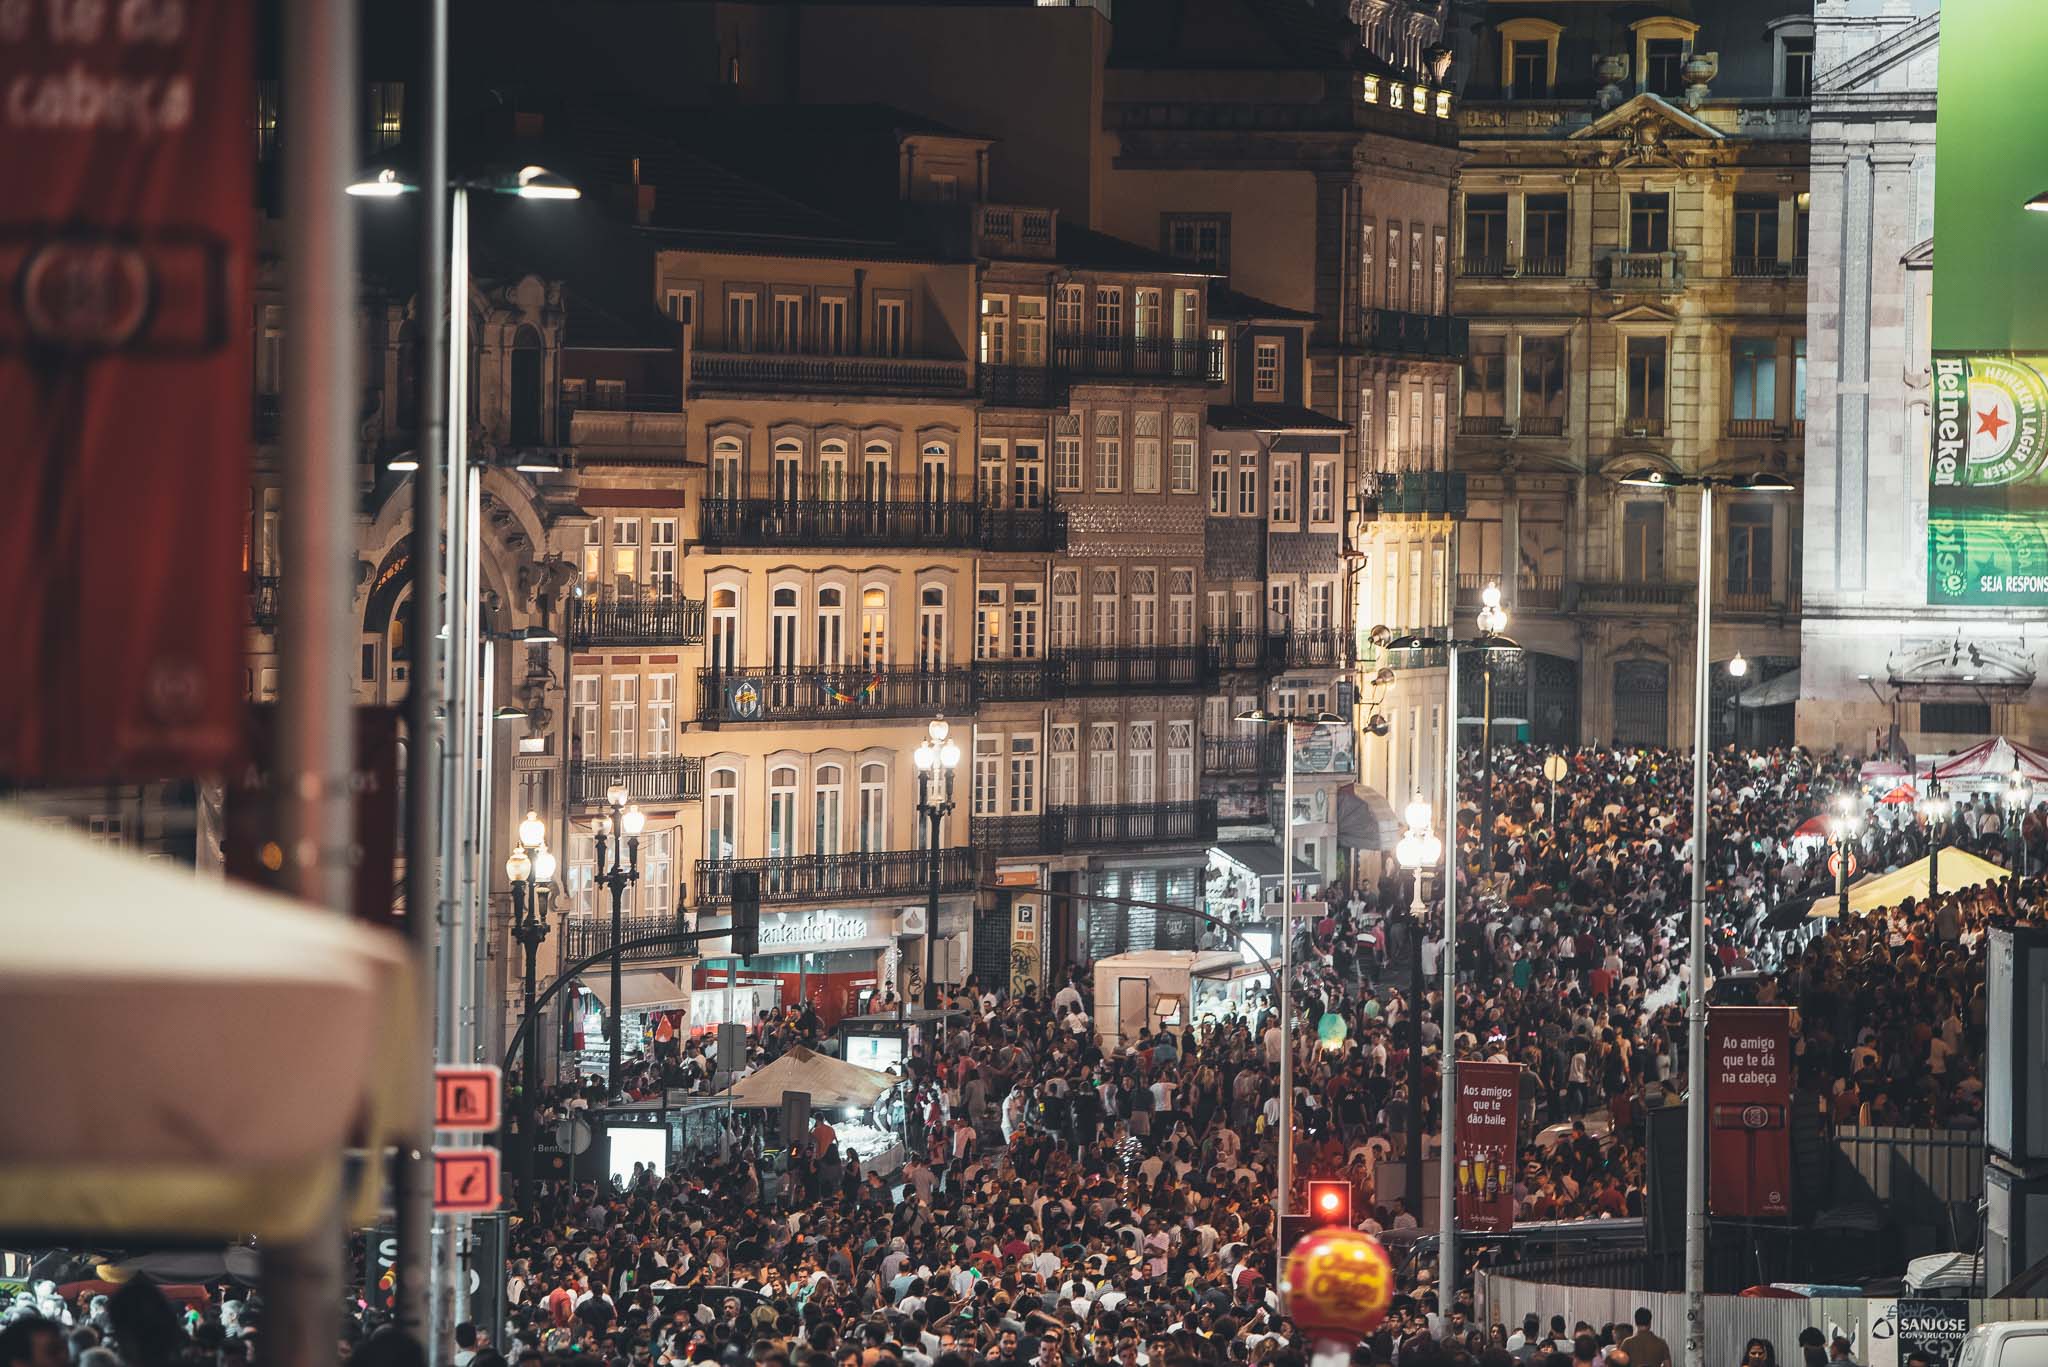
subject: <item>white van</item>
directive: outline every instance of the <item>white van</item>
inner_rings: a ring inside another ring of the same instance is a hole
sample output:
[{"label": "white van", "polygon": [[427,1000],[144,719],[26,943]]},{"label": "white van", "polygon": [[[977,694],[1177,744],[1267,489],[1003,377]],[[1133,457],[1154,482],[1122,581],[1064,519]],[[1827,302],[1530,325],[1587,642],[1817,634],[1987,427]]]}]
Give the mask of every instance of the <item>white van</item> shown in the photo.
[{"label": "white van", "polygon": [[1955,1367],[2048,1367],[2048,1321],[2008,1321],[1981,1324],[1964,1339]]}]

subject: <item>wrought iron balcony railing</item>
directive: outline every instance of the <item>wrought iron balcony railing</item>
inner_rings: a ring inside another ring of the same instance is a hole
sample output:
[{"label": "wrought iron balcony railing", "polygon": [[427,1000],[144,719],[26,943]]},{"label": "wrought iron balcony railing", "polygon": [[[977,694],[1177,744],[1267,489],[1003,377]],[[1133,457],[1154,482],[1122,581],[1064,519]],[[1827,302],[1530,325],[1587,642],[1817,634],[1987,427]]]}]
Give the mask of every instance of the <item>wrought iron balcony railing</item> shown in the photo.
[{"label": "wrought iron balcony railing", "polygon": [[1456,519],[1464,517],[1467,509],[1467,476],[1463,473],[1436,471],[1384,472],[1378,479],[1377,514],[1383,516],[1415,516]]},{"label": "wrought iron balcony railing", "polygon": [[1697,585],[1690,581],[1671,581],[1640,579],[1614,581],[1583,581],[1578,584],[1580,604],[1589,605],[1671,605],[1692,603],[1696,599]]},{"label": "wrought iron balcony railing", "polygon": [[976,661],[972,667],[977,701],[983,703],[1022,702],[1039,702],[1062,696],[1065,691],[1066,668],[1063,661],[1039,658]]},{"label": "wrought iron balcony railing", "polygon": [[971,825],[971,841],[976,852],[983,855],[1058,854],[1110,848],[1213,843],[1217,834],[1217,805],[1212,798],[1191,801],[1056,807],[1034,815],[975,818]]},{"label": "wrought iron balcony railing", "polygon": [[275,633],[279,620],[280,596],[280,577],[276,575],[258,575],[251,578],[250,599],[250,621],[257,629],[266,633]]},{"label": "wrought iron balcony railing", "polygon": [[1442,359],[1461,359],[1468,351],[1469,327],[1467,320],[1444,315],[1424,314],[1391,309],[1365,308],[1360,311],[1359,342],[1370,351]]},{"label": "wrought iron balcony railing", "polygon": [[[913,849],[724,860],[697,860],[695,866],[695,904],[702,908],[731,902],[731,874],[742,870],[760,874],[760,893],[763,904],[784,904],[844,900],[922,896],[929,887],[930,855],[926,850]],[[941,890],[953,892],[971,890],[977,883],[978,862],[973,849],[950,848],[939,850]]]},{"label": "wrought iron balcony railing", "polygon": [[569,765],[569,801],[572,806],[591,807],[604,804],[608,787],[617,780],[625,783],[634,802],[700,802],[703,794],[703,758],[674,755],[656,758],[587,760],[573,758]]},{"label": "wrought iron balcony railing", "polygon": [[600,592],[571,597],[569,610],[570,642],[574,648],[614,646],[701,645],[705,635],[706,613],[704,600],[653,593],[624,597]]},{"label": "wrought iron balcony railing", "polygon": [[1567,258],[1562,255],[1525,255],[1521,260],[1520,274],[1526,278],[1563,278],[1567,272]]},{"label": "wrought iron balcony railing", "polygon": [[696,352],[690,369],[695,386],[707,390],[871,392],[885,394],[964,394],[969,388],[969,365],[963,360],[788,354],[758,352]]},{"label": "wrought iron balcony railing", "polygon": [[[568,962],[610,951],[613,944],[611,918],[607,915],[571,916],[563,925],[563,953]],[[671,914],[634,915],[621,918],[621,944],[652,936],[674,933],[679,936],[690,929],[679,909]],[[695,956],[696,943],[678,938],[672,943],[625,950],[620,956],[625,962],[645,962]]]},{"label": "wrought iron balcony railing", "polygon": [[1213,684],[1216,674],[1214,658],[1206,647],[1194,645],[1148,646],[1071,647],[1055,649],[1048,657],[1063,666],[1065,694],[1134,691],[1196,691]]},{"label": "wrought iron balcony railing", "polygon": [[1683,263],[1678,253],[1670,251],[1618,252],[1606,258],[1606,274],[1609,287],[1617,289],[1677,289],[1684,285]]},{"label": "wrought iron balcony railing", "polygon": [[925,502],[860,499],[792,499],[741,497],[706,499],[700,511],[700,539],[709,547],[733,549],[780,549],[853,546],[977,550],[995,552],[1056,552],[1066,547],[1066,514],[1050,505],[1032,508],[1005,508],[974,501]]},{"label": "wrought iron balcony railing", "polygon": [[1204,738],[1202,749],[1202,772],[1219,777],[1278,777],[1284,768],[1283,747],[1278,736],[1239,736]]},{"label": "wrought iron balcony railing", "polygon": [[1055,334],[1051,343],[1050,370],[1068,377],[1148,377],[1209,383],[1222,344],[1208,339],[1180,339],[1164,336],[1139,337],[1127,334],[1103,336],[1085,333]]},{"label": "wrought iron balcony railing", "polygon": [[700,670],[697,719],[708,724],[916,717],[971,712],[975,705],[974,671],[964,666],[948,666],[932,669],[911,668],[758,670],[707,668]]},{"label": "wrought iron balcony railing", "polygon": [[1275,672],[1284,666],[1286,648],[1283,635],[1252,628],[1211,628],[1205,632],[1205,645],[1213,659],[1212,668],[1220,672],[1239,672],[1250,671]]}]

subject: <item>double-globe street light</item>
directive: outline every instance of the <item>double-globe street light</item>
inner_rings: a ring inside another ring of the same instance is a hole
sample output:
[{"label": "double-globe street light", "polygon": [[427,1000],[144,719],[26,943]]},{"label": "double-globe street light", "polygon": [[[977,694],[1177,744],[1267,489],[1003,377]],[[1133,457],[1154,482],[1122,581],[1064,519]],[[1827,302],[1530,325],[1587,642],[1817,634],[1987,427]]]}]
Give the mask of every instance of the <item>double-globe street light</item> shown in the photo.
[{"label": "double-globe street light", "polygon": [[[957,744],[949,739],[950,725],[941,715],[928,722],[926,735],[911,755],[918,775],[917,810],[926,823],[928,867],[927,911],[924,941],[924,973],[920,1004],[929,1011],[937,1008],[939,1001],[934,973],[943,868],[943,821],[954,809],[953,791],[955,775],[962,756]],[[904,1014],[909,993],[899,994],[899,1020]]]},{"label": "double-globe street light", "polygon": [[[1449,1158],[1454,1142],[1456,1094],[1456,1013],[1458,744],[1459,654],[1466,651],[1485,653],[1519,651],[1521,646],[1505,634],[1507,616],[1497,584],[1488,584],[1482,595],[1482,606],[1474,621],[1479,634],[1466,638],[1409,633],[1390,638],[1388,649],[1441,650],[1445,653],[1448,718],[1444,780],[1447,839],[1443,840],[1443,943],[1440,956],[1441,1008],[1440,1070],[1441,1078],[1439,1167],[1439,1279],[1446,1305],[1455,1303],[1459,1282],[1455,1213],[1454,1167]],[[1419,1152],[1411,1161],[1421,1162]]]},{"label": "double-globe street light", "polygon": [[615,778],[606,792],[607,811],[593,820],[597,879],[611,894],[610,1006],[606,1025],[609,1050],[609,1096],[619,1095],[622,1081],[622,970],[623,908],[626,890],[639,881],[638,847],[646,816],[632,800],[624,778]]},{"label": "double-globe street light", "polygon": [[[551,896],[558,867],[557,856],[545,845],[545,826],[537,812],[530,810],[518,827],[518,842],[504,864],[513,900],[512,936],[524,951],[523,1001],[524,1019],[531,1021],[534,1013],[537,952],[550,931],[546,917],[546,900]],[[539,1030],[528,1025],[522,1070],[521,1176],[530,1183],[539,1110]]]},{"label": "double-globe street light", "polygon": [[1713,544],[1713,496],[1716,488],[1752,493],[1786,493],[1793,487],[1787,479],[1767,473],[1728,475],[1686,475],[1644,467],[1620,480],[1625,487],[1658,489],[1697,488],[1700,495],[1698,532],[1699,558],[1694,683],[1694,786],[1690,906],[1686,1116],[1687,1128],[1685,1277],[1684,1284],[1687,1324],[1682,1367],[1705,1367],[1705,1287],[1707,1252],[1706,1174],[1707,1106],[1705,1076],[1707,1005],[1705,997],[1706,953],[1705,874],[1708,827],[1709,748],[1708,741]]},{"label": "double-globe street light", "polygon": [[1861,817],[1853,796],[1847,792],[1836,794],[1827,826],[1828,837],[1834,849],[1838,904],[1837,915],[1845,922],[1849,913],[1848,888],[1851,877],[1854,842],[1861,829]]}]

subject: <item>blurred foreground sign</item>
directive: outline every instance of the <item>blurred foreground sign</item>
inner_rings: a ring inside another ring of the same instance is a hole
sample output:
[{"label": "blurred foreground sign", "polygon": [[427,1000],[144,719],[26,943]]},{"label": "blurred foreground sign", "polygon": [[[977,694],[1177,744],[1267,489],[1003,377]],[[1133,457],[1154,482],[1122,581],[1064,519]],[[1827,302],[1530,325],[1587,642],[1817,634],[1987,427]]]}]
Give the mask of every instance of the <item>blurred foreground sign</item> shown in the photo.
[{"label": "blurred foreground sign", "polygon": [[92,780],[190,775],[218,767],[234,753],[243,688],[240,649],[247,602],[243,564],[251,406],[246,279],[254,224],[249,114],[254,106],[250,0],[5,0],[0,3],[0,308],[0,451],[10,484],[0,508],[0,591],[9,607],[0,630],[0,707],[13,721],[0,740],[0,773],[22,780]]}]

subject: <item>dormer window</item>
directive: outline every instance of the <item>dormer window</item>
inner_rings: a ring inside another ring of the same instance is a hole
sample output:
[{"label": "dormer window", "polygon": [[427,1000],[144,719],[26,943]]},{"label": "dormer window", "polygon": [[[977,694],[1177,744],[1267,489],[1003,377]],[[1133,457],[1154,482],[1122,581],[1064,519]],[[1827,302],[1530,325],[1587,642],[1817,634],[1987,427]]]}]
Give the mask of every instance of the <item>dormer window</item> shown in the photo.
[{"label": "dormer window", "polygon": [[1636,45],[1635,66],[1639,80],[1638,90],[1673,99],[1680,97],[1684,90],[1684,68],[1693,48],[1698,26],[1691,22],[1670,16],[1639,20],[1631,26]]},{"label": "dormer window", "polygon": [[1766,26],[1771,35],[1774,49],[1773,94],[1776,98],[1805,99],[1811,96],[1814,71],[1814,24],[1811,14],[1790,16],[1773,21]]},{"label": "dormer window", "polygon": [[1553,22],[1539,18],[1525,17],[1505,21],[1498,26],[1501,48],[1500,83],[1505,96],[1512,99],[1548,99],[1556,86],[1558,42],[1563,27]]}]

